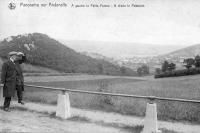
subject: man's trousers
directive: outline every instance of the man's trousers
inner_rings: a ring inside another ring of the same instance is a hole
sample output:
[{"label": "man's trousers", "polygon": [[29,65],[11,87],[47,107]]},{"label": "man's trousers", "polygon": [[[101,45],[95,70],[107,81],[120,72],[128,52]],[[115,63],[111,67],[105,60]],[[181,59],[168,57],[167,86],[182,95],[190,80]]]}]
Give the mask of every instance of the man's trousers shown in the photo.
[{"label": "man's trousers", "polygon": [[16,88],[17,92],[18,102],[21,102],[23,98],[23,86],[21,85],[17,85]]},{"label": "man's trousers", "polygon": [[4,104],[3,108],[6,109],[4,108],[9,108],[10,107],[11,97],[5,97],[4,102]]}]

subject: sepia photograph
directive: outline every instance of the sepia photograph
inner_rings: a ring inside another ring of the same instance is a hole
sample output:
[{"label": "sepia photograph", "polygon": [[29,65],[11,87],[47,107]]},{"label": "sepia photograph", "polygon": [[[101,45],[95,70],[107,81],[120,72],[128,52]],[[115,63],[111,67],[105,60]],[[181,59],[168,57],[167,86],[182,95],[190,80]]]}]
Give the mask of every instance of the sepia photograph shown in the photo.
[{"label": "sepia photograph", "polygon": [[75,0],[0,0],[0,122],[0,133],[24,132],[87,133],[200,133],[200,1],[196,0]]}]

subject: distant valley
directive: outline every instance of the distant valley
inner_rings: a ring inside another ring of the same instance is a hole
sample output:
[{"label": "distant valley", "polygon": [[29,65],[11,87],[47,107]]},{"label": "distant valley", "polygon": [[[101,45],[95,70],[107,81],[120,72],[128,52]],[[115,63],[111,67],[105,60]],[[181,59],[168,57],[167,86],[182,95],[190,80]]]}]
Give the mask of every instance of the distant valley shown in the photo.
[{"label": "distant valley", "polygon": [[[164,62],[164,60],[175,63],[177,65],[177,69],[182,69],[183,67],[183,60],[187,58],[193,58],[197,55],[200,55],[200,44],[196,44],[188,47],[186,46],[183,48],[166,53],[164,53],[170,49],[167,49],[163,54],[155,56],[149,55],[150,56],[141,55],[143,56],[134,55],[126,57],[122,57],[110,58],[105,56],[98,53],[90,52],[82,52],[89,56],[94,57],[92,58],[97,58],[106,60],[115,64],[117,64],[121,66],[125,66],[130,68],[134,70],[138,70],[136,69],[143,64],[148,64],[148,65],[150,68],[152,73],[154,72],[155,68],[160,68],[162,63]],[[162,47],[162,49],[166,48],[164,47]],[[165,51],[164,50],[160,50],[163,51]],[[173,48],[176,49],[178,48]],[[160,47],[161,49],[161,46]],[[151,52],[151,49],[150,50]]]},{"label": "distant valley", "polygon": [[86,41],[76,41],[60,40],[62,43],[71,48],[79,52],[97,53],[103,55],[107,57],[116,58],[123,58],[136,56],[139,57],[155,56],[167,54],[174,51],[179,50],[187,46],[182,45],[165,45],[147,44],[134,43],[118,42],[104,42]]}]

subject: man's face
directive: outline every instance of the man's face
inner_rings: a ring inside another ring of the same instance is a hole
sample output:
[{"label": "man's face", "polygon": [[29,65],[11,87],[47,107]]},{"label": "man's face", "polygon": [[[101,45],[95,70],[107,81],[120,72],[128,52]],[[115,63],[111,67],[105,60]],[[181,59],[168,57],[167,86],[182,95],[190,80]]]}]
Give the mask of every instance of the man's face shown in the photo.
[{"label": "man's face", "polygon": [[15,61],[19,60],[18,59],[18,56],[17,55],[14,55],[10,57]]},{"label": "man's face", "polygon": [[17,57],[17,61],[22,60],[22,55],[18,55]]}]

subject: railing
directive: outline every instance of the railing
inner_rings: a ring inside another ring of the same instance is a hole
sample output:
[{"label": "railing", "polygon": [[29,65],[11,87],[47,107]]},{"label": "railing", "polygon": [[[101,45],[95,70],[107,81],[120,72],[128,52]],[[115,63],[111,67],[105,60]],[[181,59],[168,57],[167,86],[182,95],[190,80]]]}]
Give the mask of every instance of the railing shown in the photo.
[{"label": "railing", "polygon": [[26,85],[24,86],[31,87],[40,88],[54,90],[59,90],[63,92],[63,93],[67,92],[65,91],[70,92],[85,93],[90,94],[103,95],[116,96],[123,97],[138,98],[143,99],[147,99],[152,101],[153,100],[163,100],[172,101],[187,102],[196,103],[200,103],[200,100],[183,99],[175,98],[158,97],[154,96],[150,96],[134,95],[124,94],[114,93],[98,92],[92,91],[88,91],[73,89],[60,88],[54,87],[41,86],[31,85]]},{"label": "railing", "polygon": [[[174,101],[185,102],[196,103],[200,103],[200,100],[185,99],[175,98],[158,97],[156,96],[150,96],[134,95],[125,94],[113,93],[100,92],[92,91],[88,91],[73,89],[60,88],[56,87],[39,86],[33,85],[29,85],[25,84],[25,86],[30,87],[40,88],[44,89],[57,90],[64,92],[62,93],[69,92],[84,93],[90,94],[103,95],[116,96],[123,97],[138,98],[143,99],[147,99],[152,101],[155,100],[159,100]],[[0,88],[1,87],[4,85],[0,84]]]}]

